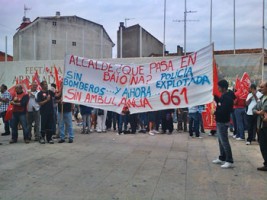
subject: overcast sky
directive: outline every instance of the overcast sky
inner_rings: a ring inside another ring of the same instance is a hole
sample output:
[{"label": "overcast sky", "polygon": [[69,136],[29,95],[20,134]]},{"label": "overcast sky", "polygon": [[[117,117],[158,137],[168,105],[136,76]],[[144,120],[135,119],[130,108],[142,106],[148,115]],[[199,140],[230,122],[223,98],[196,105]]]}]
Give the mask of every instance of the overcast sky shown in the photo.
[{"label": "overcast sky", "polygon": [[[38,17],[54,16],[56,11],[60,11],[61,16],[70,16],[75,15],[94,22],[103,25],[113,42],[117,44],[116,33],[119,26],[119,22],[124,22],[126,17],[131,19],[127,21],[127,26],[139,24],[163,43],[164,4],[164,0],[0,0],[1,5],[0,10],[0,51],[5,51],[5,36],[8,36],[8,53],[13,55],[13,36],[20,25],[24,14],[24,4],[31,9],[26,14],[32,21]],[[263,0],[235,0],[236,8],[236,49],[243,48],[262,48],[262,26]],[[186,41],[187,51],[196,51],[209,44],[210,36],[210,4],[211,0],[187,0],[187,11],[195,11],[197,12],[187,14],[187,19],[196,21],[187,21],[187,43]],[[215,50],[233,49],[234,45],[233,32],[233,0],[213,0],[213,20],[212,38],[215,45]],[[184,46],[184,22],[174,22],[174,20],[184,20],[184,0],[166,0],[167,4],[166,9],[166,49],[170,52],[176,52],[177,45]],[[116,52],[117,46],[113,48],[113,57],[116,57]]]}]

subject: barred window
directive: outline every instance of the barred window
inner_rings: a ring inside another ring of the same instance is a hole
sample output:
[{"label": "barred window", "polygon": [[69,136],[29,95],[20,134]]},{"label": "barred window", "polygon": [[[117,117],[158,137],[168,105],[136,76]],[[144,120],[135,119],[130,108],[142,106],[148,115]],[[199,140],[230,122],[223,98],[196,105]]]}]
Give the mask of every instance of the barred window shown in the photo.
[{"label": "barred window", "polygon": [[57,24],[57,22],[55,21],[53,21],[53,26],[56,26]]},{"label": "barred window", "polygon": [[52,44],[56,44],[56,40],[52,40]]},{"label": "barred window", "polygon": [[72,42],[72,46],[76,46],[76,42]]}]

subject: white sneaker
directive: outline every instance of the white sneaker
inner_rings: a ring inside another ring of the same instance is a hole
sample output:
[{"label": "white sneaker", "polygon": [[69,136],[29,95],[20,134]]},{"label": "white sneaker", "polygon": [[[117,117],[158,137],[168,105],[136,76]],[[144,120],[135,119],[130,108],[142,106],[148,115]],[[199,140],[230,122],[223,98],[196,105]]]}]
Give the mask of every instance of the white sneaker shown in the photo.
[{"label": "white sneaker", "polygon": [[211,162],[214,164],[222,164],[224,162],[218,158],[214,160]]},{"label": "white sneaker", "polygon": [[234,138],[236,138],[236,135],[231,136]]},{"label": "white sneaker", "polygon": [[237,141],[243,141],[245,139],[240,138],[236,138]]},{"label": "white sneaker", "polygon": [[152,136],[156,135],[154,134],[153,131],[150,131],[148,134]]},{"label": "white sneaker", "polygon": [[199,136],[195,138],[201,139],[204,137]]},{"label": "white sneaker", "polygon": [[152,130],[153,133],[157,134],[161,133],[160,132],[156,130]]},{"label": "white sneaker", "polygon": [[221,168],[233,168],[233,166],[234,168],[233,163],[225,162],[222,166],[221,164]]},{"label": "white sneaker", "polygon": [[247,145],[251,145],[251,142],[247,141],[246,144]]}]

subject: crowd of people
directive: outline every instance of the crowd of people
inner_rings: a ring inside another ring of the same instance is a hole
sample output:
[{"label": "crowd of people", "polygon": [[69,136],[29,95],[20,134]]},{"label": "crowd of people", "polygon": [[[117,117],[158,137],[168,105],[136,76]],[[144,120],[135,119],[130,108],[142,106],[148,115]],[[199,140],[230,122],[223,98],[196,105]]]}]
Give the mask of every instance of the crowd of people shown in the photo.
[{"label": "crowd of people", "polygon": [[[126,105],[120,114],[113,112],[87,106],[83,105],[74,105],[70,103],[62,102],[62,87],[57,90],[55,84],[51,84],[49,90],[46,80],[40,83],[41,88],[39,92],[37,83],[33,82],[30,91],[25,92],[22,85],[19,84],[15,86],[15,93],[11,96],[6,85],[1,84],[0,111],[5,131],[1,136],[6,136],[11,135],[10,144],[17,143],[18,139],[18,128],[22,127],[24,141],[27,145],[31,141],[38,141],[42,144],[48,143],[53,145],[55,136],[58,138],[57,142],[62,143],[67,142],[65,138],[68,138],[68,143],[73,143],[74,139],[73,122],[73,116],[82,122],[81,134],[88,134],[92,132],[105,132],[111,130],[116,131],[117,135],[141,133],[147,133],[152,136],[156,134],[172,134],[174,130],[174,121],[177,122],[177,131],[189,132],[189,137],[202,138],[200,133],[205,133],[202,117],[202,113],[205,109],[204,105],[195,106],[187,108],[168,109],[159,111],[146,112],[135,114],[131,114],[129,109]],[[221,168],[232,168],[234,162],[228,136],[228,130],[230,126],[233,131],[233,137],[238,141],[246,141],[245,145],[250,145],[257,138],[264,161],[264,166],[257,169],[267,172],[267,86],[267,82],[262,82],[258,90],[256,84],[251,84],[249,93],[245,99],[240,92],[228,89],[228,82],[225,80],[220,80],[218,85],[221,96],[215,96],[216,108],[213,112],[216,122],[216,130],[212,130],[210,135],[217,134],[219,144],[220,156],[212,162],[215,164],[222,164]],[[12,119],[7,120],[6,116],[9,105],[13,105]],[[245,129],[248,133],[245,139]]]}]

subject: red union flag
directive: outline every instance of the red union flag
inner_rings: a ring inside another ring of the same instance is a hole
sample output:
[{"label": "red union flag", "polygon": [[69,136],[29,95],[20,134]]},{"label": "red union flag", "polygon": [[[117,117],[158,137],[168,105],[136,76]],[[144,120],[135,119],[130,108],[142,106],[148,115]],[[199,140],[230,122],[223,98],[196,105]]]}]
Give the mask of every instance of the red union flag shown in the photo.
[{"label": "red union flag", "polygon": [[215,117],[212,113],[216,108],[215,102],[212,102],[206,105],[206,109],[203,113],[202,111],[202,117],[203,121],[204,129],[212,130],[216,130],[216,124]]},{"label": "red union flag", "polygon": [[251,83],[250,78],[248,74],[249,73],[244,72],[244,73],[241,79],[240,84],[239,90],[241,94],[240,98],[242,99],[246,99],[249,92],[249,90]]}]

